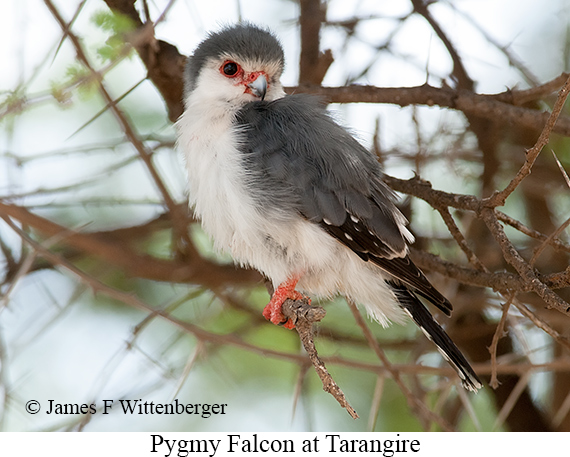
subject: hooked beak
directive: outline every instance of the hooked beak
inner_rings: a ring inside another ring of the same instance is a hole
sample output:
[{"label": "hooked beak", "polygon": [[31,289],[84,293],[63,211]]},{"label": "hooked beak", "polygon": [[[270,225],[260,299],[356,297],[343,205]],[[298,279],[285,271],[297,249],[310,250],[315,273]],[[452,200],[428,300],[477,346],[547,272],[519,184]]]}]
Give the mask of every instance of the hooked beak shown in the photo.
[{"label": "hooked beak", "polygon": [[250,88],[252,94],[258,97],[263,101],[267,90],[267,80],[264,74],[259,74],[257,78],[246,86]]}]

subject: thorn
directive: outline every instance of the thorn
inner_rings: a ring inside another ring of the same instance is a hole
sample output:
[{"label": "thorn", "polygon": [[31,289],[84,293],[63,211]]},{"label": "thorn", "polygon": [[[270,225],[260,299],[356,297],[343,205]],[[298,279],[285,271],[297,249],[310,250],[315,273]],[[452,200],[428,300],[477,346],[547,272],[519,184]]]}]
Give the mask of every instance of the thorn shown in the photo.
[{"label": "thorn", "polygon": [[551,151],[558,166],[565,180],[568,187],[570,188],[570,178],[565,170],[563,166],[557,157],[553,149]]}]

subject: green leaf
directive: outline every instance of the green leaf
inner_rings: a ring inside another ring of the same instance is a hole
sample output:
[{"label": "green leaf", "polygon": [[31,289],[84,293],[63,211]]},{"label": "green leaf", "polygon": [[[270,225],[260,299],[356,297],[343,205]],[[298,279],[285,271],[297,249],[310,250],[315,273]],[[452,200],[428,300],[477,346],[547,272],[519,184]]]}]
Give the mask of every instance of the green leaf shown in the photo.
[{"label": "green leaf", "polygon": [[[97,26],[110,35],[105,44],[97,49],[98,56],[104,61],[112,61],[122,57],[127,53],[126,40],[127,34],[135,30],[135,23],[128,17],[124,15],[102,10],[93,14],[92,18],[92,22]],[[130,48],[128,51],[132,51]]]},{"label": "green leaf", "polygon": [[97,89],[97,78],[83,65],[77,62],[74,64],[69,66],[66,71],[66,78],[70,84],[77,84],[81,96],[88,99]]},{"label": "green leaf", "polygon": [[92,17],[92,22],[103,30],[111,33],[114,35],[119,35],[131,32],[136,29],[134,21],[130,18],[128,16],[116,13],[106,10],[102,10],[94,13]]}]

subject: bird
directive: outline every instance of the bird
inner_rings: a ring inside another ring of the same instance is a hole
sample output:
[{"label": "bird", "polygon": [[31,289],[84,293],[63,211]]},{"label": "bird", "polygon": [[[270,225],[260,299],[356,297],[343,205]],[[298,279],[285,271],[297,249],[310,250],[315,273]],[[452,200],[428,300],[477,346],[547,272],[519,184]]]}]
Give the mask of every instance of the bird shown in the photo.
[{"label": "bird", "polygon": [[278,39],[269,29],[250,23],[238,23],[210,33],[188,58],[184,75],[184,111],[176,123],[178,146],[182,152],[188,175],[189,204],[217,250],[229,253],[237,264],[257,269],[273,284],[274,292],[262,315],[273,323],[291,329],[296,324],[283,316],[281,307],[286,299],[298,300],[307,296],[326,298],[342,295],[364,307],[371,317],[385,328],[391,322],[402,323],[407,314],[436,346],[444,359],[455,369],[465,389],[476,392],[483,385],[464,356],[422,302],[428,301],[450,317],[453,306],[430,282],[409,257],[409,246],[414,240],[404,216],[397,207],[395,193],[386,185],[379,161],[345,128],[335,121],[320,98],[306,94],[286,94],[280,80],[285,64],[284,51]]}]

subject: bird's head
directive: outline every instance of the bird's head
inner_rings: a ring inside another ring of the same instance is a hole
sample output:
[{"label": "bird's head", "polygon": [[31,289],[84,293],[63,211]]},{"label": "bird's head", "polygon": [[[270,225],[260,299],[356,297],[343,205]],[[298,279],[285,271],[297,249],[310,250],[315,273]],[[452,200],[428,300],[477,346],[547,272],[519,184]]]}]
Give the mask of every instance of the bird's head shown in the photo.
[{"label": "bird's head", "polygon": [[270,101],[281,97],[285,94],[279,80],[284,66],[284,55],[280,43],[270,32],[250,24],[238,24],[209,35],[196,49],[193,55],[188,59],[185,82],[185,96],[187,105],[190,97],[198,97],[201,102],[208,101],[212,102],[219,101],[237,108],[253,101],[266,100]]}]

